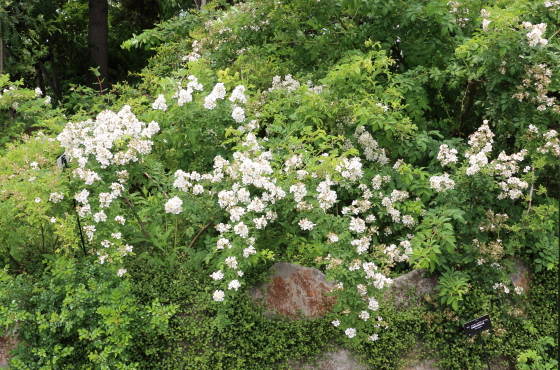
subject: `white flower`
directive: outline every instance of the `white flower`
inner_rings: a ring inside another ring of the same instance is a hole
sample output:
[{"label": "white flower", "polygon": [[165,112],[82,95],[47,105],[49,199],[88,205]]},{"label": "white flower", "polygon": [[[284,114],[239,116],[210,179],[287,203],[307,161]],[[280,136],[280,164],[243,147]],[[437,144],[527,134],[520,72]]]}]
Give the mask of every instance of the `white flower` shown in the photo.
[{"label": "white flower", "polygon": [[515,289],[514,288],[516,294],[521,295],[524,290],[524,288],[519,286],[516,286]]},{"label": "white flower", "polygon": [[219,240],[218,238],[216,250],[221,250],[225,247],[231,248],[231,245],[229,239],[225,238],[220,238]]},{"label": "white flower", "polygon": [[246,88],[242,85],[238,85],[233,91],[229,99],[233,104],[237,100],[238,100],[242,103],[246,103],[248,101],[247,100],[244,94]]},{"label": "white flower", "polygon": [[268,223],[266,217],[264,216],[259,217],[261,218],[254,218],[253,220],[256,229],[263,229],[267,224]]},{"label": "white flower", "polygon": [[224,275],[222,271],[220,269],[209,276],[213,278],[212,279],[216,281],[219,280],[223,279]]},{"label": "white flower", "polygon": [[243,256],[246,258],[248,258],[250,255],[255,254],[257,253],[254,247],[254,246],[251,245],[243,250]]},{"label": "white flower", "polygon": [[231,229],[231,225],[227,224],[219,223],[219,224],[215,226],[215,227],[218,232],[223,233],[229,231]]},{"label": "white flower", "polygon": [[215,108],[217,104],[216,105],[216,100],[219,99],[224,99],[226,92],[226,91],[225,87],[223,83],[217,83],[214,88],[210,95],[206,96],[205,100],[204,107],[211,110]]},{"label": "white flower", "polygon": [[105,259],[106,259],[110,256],[106,255],[100,255],[99,259],[99,263],[102,264],[104,264]]},{"label": "white flower", "polygon": [[379,304],[377,300],[376,299],[372,297],[373,298],[369,298],[368,309],[375,311],[379,308]]},{"label": "white flower", "polygon": [[52,99],[50,98],[52,97],[48,96],[44,99],[44,104],[46,105],[50,104]]},{"label": "white flower", "polygon": [[167,107],[165,98],[163,94],[159,94],[157,99],[156,99],[152,105],[152,109],[157,110],[167,111]]},{"label": "white flower", "polygon": [[125,223],[125,218],[123,216],[117,215],[119,216],[116,216],[114,220],[122,225],[126,224]]},{"label": "white flower", "polygon": [[36,197],[34,201],[37,203],[40,203],[41,202],[41,198],[37,197],[37,199]]},{"label": "white flower", "polygon": [[55,217],[51,217],[50,221],[51,223],[55,223],[56,222],[56,218]]},{"label": "white flower", "polygon": [[455,185],[455,183],[450,177],[449,179],[449,174],[446,173],[441,176],[432,176],[430,179],[430,186],[432,189],[436,189],[437,192],[443,192],[450,189],[454,189]]},{"label": "white flower", "polygon": [[370,314],[366,311],[361,311],[361,313],[357,316],[361,319],[365,321],[366,321],[370,318]]},{"label": "white flower", "polygon": [[339,239],[338,235],[332,232],[328,234],[327,233],[326,237],[329,241],[331,243],[335,243],[339,241]]},{"label": "white flower", "polygon": [[356,336],[356,329],[354,328],[348,328],[345,330],[345,334],[350,338],[352,338]]},{"label": "white flower", "polygon": [[204,189],[202,185],[198,184],[193,187],[193,193],[194,195],[198,195],[204,193]]},{"label": "white flower", "polygon": [[213,300],[219,302],[223,301],[225,296],[225,293],[221,290],[216,290],[213,295]]},{"label": "white flower", "polygon": [[231,256],[226,258],[225,262],[227,266],[233,269],[237,269],[237,261],[235,256]]},{"label": "white flower", "polygon": [[445,166],[451,163],[455,163],[458,161],[457,154],[458,153],[456,149],[449,148],[447,144],[443,144],[440,146],[440,150],[438,154],[437,158],[441,163],[442,166]]},{"label": "white flower", "polygon": [[75,200],[83,204],[87,204],[88,202],[88,197],[90,193],[85,189],[84,189],[80,192],[75,194]]},{"label": "white flower", "polygon": [[371,336],[369,336],[367,340],[370,341],[377,341],[378,339],[378,334],[374,334]]},{"label": "white flower", "polygon": [[236,106],[232,111],[232,118],[238,123],[244,122],[246,118],[244,112],[243,108]]},{"label": "white flower", "polygon": [[107,217],[103,210],[93,215],[95,223],[96,222],[105,222],[107,219]]},{"label": "white flower", "polygon": [[307,219],[308,218],[302,218],[298,223],[301,229],[304,230],[311,230],[317,225],[315,224]]},{"label": "white flower", "polygon": [[38,97],[40,97],[42,94],[42,90],[38,87],[33,91],[35,92],[35,96]]},{"label": "white flower", "polygon": [[119,232],[115,233],[111,233],[111,237],[112,237],[116,239],[120,239],[122,238],[122,234]]},{"label": "white flower", "polygon": [[120,269],[117,271],[117,275],[120,277],[122,277],[127,271],[127,269]]},{"label": "white flower", "polygon": [[295,183],[297,184],[293,184],[290,188],[290,193],[294,193],[294,198],[296,202],[301,202],[304,196],[307,195],[307,191],[305,185],[302,183]]},{"label": "white flower", "polygon": [[228,288],[229,290],[234,289],[236,292],[241,286],[241,285],[238,280],[233,280],[228,284]]},{"label": "white flower", "polygon": [[182,200],[176,196],[167,201],[165,205],[165,212],[167,213],[178,214],[182,212]]},{"label": "white flower", "polygon": [[352,218],[350,222],[349,230],[353,231],[357,233],[363,233],[366,229],[366,225],[364,220],[360,218]]},{"label": "white flower", "polygon": [[61,201],[64,197],[65,196],[61,193],[51,193],[49,198],[49,202],[50,201],[54,203],[57,203]]},{"label": "white flower", "polygon": [[338,327],[340,325],[340,321],[337,319],[333,321],[332,320],[332,324],[336,327]]},{"label": "white flower", "polygon": [[246,238],[248,235],[249,230],[248,229],[247,224],[246,226],[243,222],[239,222],[238,224],[234,226],[234,231],[235,233],[243,238]]}]

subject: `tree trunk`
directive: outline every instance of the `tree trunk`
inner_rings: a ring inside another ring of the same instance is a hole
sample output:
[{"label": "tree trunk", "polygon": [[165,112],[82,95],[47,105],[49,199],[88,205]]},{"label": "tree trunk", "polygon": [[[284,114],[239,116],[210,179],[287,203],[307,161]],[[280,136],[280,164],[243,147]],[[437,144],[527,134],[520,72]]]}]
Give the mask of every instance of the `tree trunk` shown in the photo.
[{"label": "tree trunk", "polygon": [[99,67],[100,77],[103,81],[103,90],[107,89],[108,83],[107,79],[108,77],[108,0],[89,0],[89,14],[88,37],[91,56],[97,67]]}]

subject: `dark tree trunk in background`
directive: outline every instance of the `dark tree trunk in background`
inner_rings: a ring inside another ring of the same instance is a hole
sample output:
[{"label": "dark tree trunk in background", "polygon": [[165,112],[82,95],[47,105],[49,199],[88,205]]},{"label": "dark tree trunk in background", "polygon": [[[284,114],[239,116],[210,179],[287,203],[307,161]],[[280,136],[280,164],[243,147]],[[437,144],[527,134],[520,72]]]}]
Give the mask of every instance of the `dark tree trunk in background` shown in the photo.
[{"label": "dark tree trunk in background", "polygon": [[89,0],[89,15],[88,38],[90,45],[90,51],[92,59],[99,68],[100,78],[103,79],[103,89],[107,88],[108,84],[107,77],[108,79],[108,0]]}]

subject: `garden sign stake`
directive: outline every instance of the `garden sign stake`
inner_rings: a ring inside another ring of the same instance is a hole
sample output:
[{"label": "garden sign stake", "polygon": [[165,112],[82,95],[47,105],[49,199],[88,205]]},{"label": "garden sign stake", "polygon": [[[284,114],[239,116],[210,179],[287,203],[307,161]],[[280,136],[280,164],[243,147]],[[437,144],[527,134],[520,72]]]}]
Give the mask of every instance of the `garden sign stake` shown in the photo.
[{"label": "garden sign stake", "polygon": [[483,350],[487,361],[488,370],[490,370],[490,365],[489,361],[488,356],[485,350],[483,337],[481,332],[491,329],[492,325],[488,314],[480,317],[468,322],[464,324],[464,329],[468,337],[470,338],[479,333],[480,333],[480,337],[482,345]]}]

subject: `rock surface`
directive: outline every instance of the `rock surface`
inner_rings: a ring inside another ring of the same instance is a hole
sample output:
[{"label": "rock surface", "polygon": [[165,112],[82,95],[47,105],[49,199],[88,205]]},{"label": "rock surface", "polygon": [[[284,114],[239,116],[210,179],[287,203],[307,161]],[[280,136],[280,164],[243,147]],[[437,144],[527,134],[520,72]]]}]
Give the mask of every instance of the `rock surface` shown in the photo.
[{"label": "rock surface", "polygon": [[510,278],[514,286],[518,286],[523,288],[526,293],[530,290],[531,275],[529,267],[526,265],[524,261],[517,257],[514,257],[514,268],[518,271],[515,273],[511,273]]},{"label": "rock surface", "polygon": [[[432,293],[437,283],[438,277],[434,276],[427,278],[421,277],[428,270],[413,270],[413,271],[398,277],[393,280],[393,284],[387,292],[385,297],[394,297],[394,305],[408,305],[413,302],[418,303],[422,297],[426,294]],[[411,292],[416,298],[411,297]]]},{"label": "rock surface", "polygon": [[0,337],[0,368],[7,367],[8,365],[8,361],[10,357],[8,355],[8,351],[16,347],[18,343],[16,339],[10,336],[3,336],[5,337]]},{"label": "rock surface", "polygon": [[274,272],[270,283],[258,285],[252,288],[249,295],[253,300],[263,302],[267,308],[265,312],[267,316],[278,314],[292,316],[296,316],[301,314],[306,317],[317,317],[326,314],[334,302],[334,298],[326,296],[333,287],[332,283],[327,282],[326,277],[319,269],[303,267],[298,265],[286,263],[276,263],[270,268]]},{"label": "rock surface", "polygon": [[367,370],[367,367],[359,363],[353,356],[351,352],[345,349],[337,349],[339,350],[326,352],[313,364],[303,364],[302,362],[290,361],[290,367],[293,370]]}]

